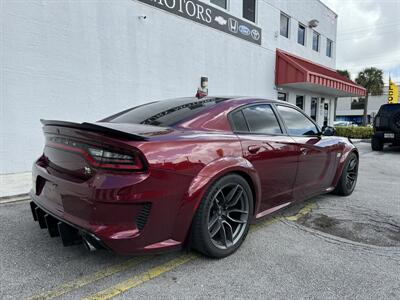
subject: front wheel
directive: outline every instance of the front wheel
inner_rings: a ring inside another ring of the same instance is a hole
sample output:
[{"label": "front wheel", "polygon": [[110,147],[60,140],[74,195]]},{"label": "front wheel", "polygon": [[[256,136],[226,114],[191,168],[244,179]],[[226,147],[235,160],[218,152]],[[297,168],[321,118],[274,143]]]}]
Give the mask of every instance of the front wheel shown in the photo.
[{"label": "front wheel", "polygon": [[352,194],[356,185],[358,175],[358,171],[359,161],[358,156],[353,152],[349,154],[342,172],[341,176],[335,189],[333,193],[338,195],[345,196]]},{"label": "front wheel", "polygon": [[252,192],[248,184],[244,178],[235,174],[230,174],[219,179],[211,186],[203,198],[193,220],[191,232],[191,242],[194,249],[208,256],[216,258],[223,258],[235,252],[240,246],[244,240],[248,232],[251,218],[253,211],[253,201]]}]

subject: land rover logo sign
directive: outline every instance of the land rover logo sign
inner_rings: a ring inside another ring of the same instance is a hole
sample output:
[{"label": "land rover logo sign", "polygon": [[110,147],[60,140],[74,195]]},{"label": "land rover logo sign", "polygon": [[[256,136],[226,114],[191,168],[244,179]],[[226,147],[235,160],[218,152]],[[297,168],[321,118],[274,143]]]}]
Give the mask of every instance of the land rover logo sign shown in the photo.
[{"label": "land rover logo sign", "polygon": [[223,11],[212,6],[206,4],[197,0],[135,0],[144,3],[163,10],[185,18],[190,20],[213,28],[224,32],[250,42],[261,45],[261,28],[243,20],[230,15]]}]

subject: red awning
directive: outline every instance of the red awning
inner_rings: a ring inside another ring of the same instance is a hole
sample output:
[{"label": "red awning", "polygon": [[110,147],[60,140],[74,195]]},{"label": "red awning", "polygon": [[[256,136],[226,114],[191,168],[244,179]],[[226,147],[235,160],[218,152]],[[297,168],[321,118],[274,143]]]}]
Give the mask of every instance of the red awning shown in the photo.
[{"label": "red awning", "polygon": [[354,96],[358,97],[365,96],[366,91],[364,87],[358,85],[349,79],[341,75],[334,70],[312,62],[281,50],[277,49],[276,54],[276,76],[275,80],[277,86],[288,87],[339,97],[343,97]]}]

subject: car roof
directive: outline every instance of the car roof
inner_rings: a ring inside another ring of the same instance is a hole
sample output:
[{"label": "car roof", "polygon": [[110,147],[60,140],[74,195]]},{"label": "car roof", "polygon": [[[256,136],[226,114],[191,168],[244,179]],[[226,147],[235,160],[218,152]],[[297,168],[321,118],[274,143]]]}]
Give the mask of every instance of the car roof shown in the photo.
[{"label": "car roof", "polygon": [[244,106],[260,103],[273,104],[280,104],[293,107],[297,109],[297,106],[294,105],[285,101],[267,99],[258,97],[240,96],[209,96],[197,100],[201,101],[209,99],[217,99],[221,101],[191,117],[176,123],[175,125],[179,127],[195,129],[220,130],[227,131],[231,131],[231,126],[228,119],[228,114],[231,112]]},{"label": "car roof", "polygon": [[275,103],[278,104],[287,104],[292,106],[296,106],[295,105],[286,101],[279,100],[275,99],[271,99],[258,97],[246,96],[215,96],[213,97],[209,96],[206,98],[219,98],[224,99],[223,103],[234,103],[242,105],[243,104],[255,102]]}]

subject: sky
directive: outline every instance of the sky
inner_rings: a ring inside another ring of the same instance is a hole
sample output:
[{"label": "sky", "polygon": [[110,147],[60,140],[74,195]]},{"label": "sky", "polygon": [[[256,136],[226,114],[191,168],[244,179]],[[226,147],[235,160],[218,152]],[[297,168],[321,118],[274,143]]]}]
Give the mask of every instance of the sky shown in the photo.
[{"label": "sky", "polygon": [[323,0],[321,1],[338,14],[338,27],[336,51],[336,65],[337,69],[345,69],[349,70],[353,79],[357,76],[358,72],[367,67],[376,67],[384,70],[384,83],[388,84],[389,72],[393,81],[400,83],[400,0]]}]

